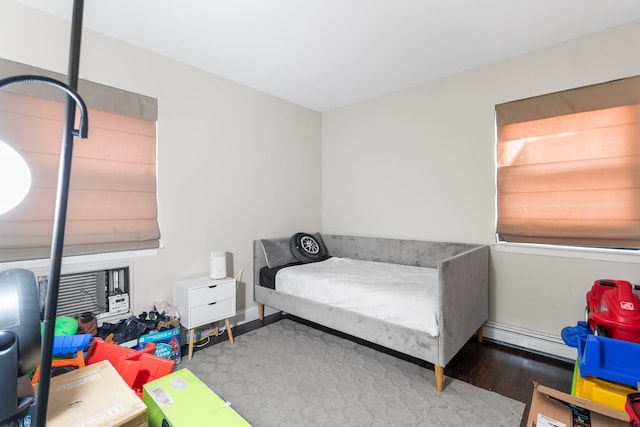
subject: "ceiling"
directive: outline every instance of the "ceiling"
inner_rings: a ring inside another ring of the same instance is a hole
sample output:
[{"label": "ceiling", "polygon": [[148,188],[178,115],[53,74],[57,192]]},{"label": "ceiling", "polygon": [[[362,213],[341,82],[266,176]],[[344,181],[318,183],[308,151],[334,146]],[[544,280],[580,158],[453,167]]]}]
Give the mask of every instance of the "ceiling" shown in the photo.
[{"label": "ceiling", "polygon": [[[640,19],[640,0],[309,0],[110,0],[106,1],[90,0],[84,4],[84,27],[89,28],[259,90],[321,112],[408,88],[419,84],[631,21]],[[21,3],[70,20],[73,0],[16,0]]]}]

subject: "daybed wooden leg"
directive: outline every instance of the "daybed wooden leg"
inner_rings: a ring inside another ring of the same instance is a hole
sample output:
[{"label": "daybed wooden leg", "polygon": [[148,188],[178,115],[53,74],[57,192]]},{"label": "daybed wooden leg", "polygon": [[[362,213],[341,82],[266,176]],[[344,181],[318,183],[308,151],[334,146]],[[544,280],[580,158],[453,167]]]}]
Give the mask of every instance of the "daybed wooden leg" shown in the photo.
[{"label": "daybed wooden leg", "polygon": [[264,304],[260,304],[260,303],[258,304],[259,318],[260,320],[264,320]]},{"label": "daybed wooden leg", "polygon": [[483,340],[483,329],[481,326],[477,331],[477,340],[478,342],[482,342]]},{"label": "daybed wooden leg", "polygon": [[434,365],[435,371],[436,382],[436,386],[437,392],[442,392],[443,390],[444,376],[444,367],[438,365]]}]

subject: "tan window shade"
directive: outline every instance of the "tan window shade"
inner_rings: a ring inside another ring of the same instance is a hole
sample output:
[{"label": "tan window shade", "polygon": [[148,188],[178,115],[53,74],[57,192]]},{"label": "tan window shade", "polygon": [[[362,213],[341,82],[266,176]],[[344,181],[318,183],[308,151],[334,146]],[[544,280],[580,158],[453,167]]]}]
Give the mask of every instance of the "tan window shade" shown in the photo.
[{"label": "tan window shade", "polygon": [[[504,241],[589,246],[624,247],[640,247],[640,79],[631,78],[502,105],[496,108],[498,126],[497,135],[498,237]],[[561,112],[561,115],[549,115],[548,111]]]},{"label": "tan window shade", "polygon": [[[126,116],[139,118],[155,122],[157,118],[157,99],[82,79],[78,83],[78,90],[88,107],[103,111],[116,113]],[[62,82],[67,82],[66,76],[47,70],[0,58],[0,77],[4,77],[27,74],[50,77]],[[64,103],[67,95],[62,91],[54,89],[47,85],[36,84],[13,85],[2,90],[29,95],[39,98],[52,100]]]},{"label": "tan window shade", "polygon": [[[74,145],[66,227],[64,255],[73,255],[159,247],[160,236],[157,219],[156,176],[156,125],[155,121],[89,108],[89,136],[87,140],[74,139]],[[32,185],[27,197],[16,208],[0,217],[0,261],[42,258],[49,257],[53,224],[57,176],[63,125],[64,105],[59,102],[0,90],[0,138],[18,151],[26,159],[32,174]]]}]

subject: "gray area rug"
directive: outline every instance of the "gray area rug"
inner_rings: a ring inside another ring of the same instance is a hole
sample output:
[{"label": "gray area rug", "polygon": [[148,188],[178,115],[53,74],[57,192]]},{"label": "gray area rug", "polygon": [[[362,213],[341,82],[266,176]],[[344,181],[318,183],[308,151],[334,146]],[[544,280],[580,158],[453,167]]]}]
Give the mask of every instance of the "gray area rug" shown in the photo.
[{"label": "gray area rug", "polygon": [[525,404],[447,377],[444,392],[436,393],[433,371],[362,345],[304,325],[289,319],[284,319],[275,323],[236,337],[235,343],[222,342],[194,353],[192,361],[185,358],[175,369],[188,368],[220,396],[231,403],[232,407],[254,426],[510,426],[519,426]]}]

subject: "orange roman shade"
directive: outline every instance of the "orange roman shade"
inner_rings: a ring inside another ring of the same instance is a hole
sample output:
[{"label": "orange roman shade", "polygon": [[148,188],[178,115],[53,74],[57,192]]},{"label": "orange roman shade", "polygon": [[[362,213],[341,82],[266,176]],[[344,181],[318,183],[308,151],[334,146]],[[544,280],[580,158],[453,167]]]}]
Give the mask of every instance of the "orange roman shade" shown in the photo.
[{"label": "orange roman shade", "polygon": [[[156,122],[153,113],[149,119],[89,107],[89,136],[87,140],[74,139],[74,144],[65,239],[64,255],[75,255],[159,247],[160,235],[157,218],[156,173]],[[53,224],[59,157],[63,126],[64,104],[59,101],[0,90],[0,138],[19,152],[26,159],[32,174],[32,184],[28,195],[16,208],[0,217],[0,261],[9,261],[49,257]]]},{"label": "orange roman shade", "polygon": [[630,248],[640,246],[640,78],[636,77],[567,91],[496,106],[497,132],[497,207],[498,211],[497,232],[500,241]]}]

